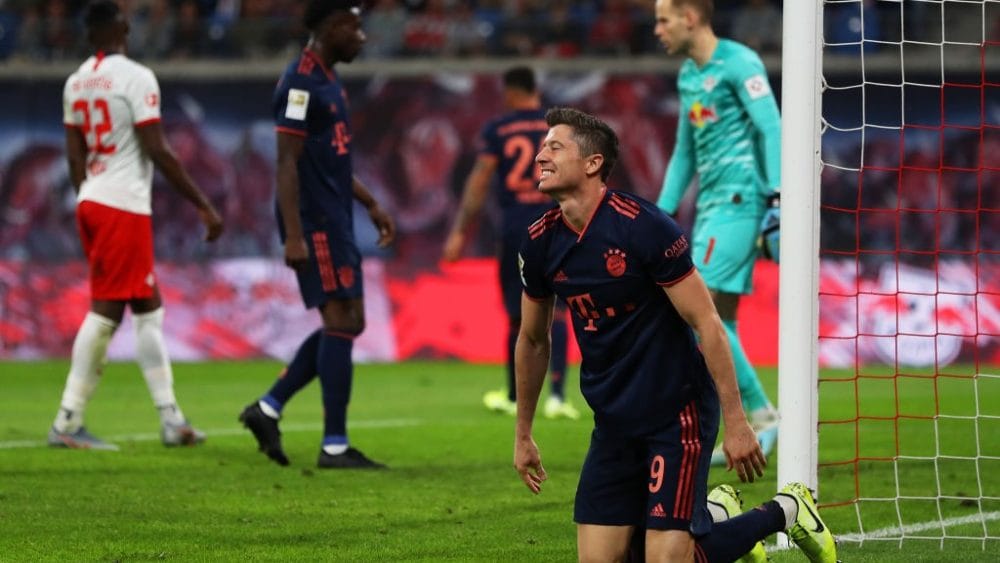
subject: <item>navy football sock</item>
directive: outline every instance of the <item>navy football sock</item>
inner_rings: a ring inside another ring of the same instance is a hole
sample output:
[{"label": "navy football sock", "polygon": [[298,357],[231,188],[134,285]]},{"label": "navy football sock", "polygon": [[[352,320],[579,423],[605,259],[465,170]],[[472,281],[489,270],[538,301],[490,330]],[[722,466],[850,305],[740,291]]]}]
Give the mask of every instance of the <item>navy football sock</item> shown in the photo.
[{"label": "navy football sock", "polygon": [[565,375],[567,364],[567,325],[564,315],[559,315],[560,311],[556,311],[557,316],[553,320],[551,330],[550,388],[550,394],[561,399],[564,398]]},{"label": "navy football sock", "polygon": [[307,337],[301,344],[293,359],[285,369],[262,400],[280,412],[285,403],[317,375],[317,354],[320,338],[320,330],[316,330]]},{"label": "navy football sock", "polygon": [[322,398],[324,409],[324,437],[329,438],[343,437],[346,444],[346,418],[352,383],[353,367],[351,355],[353,346],[353,339],[345,335],[327,332],[323,332],[319,340],[317,359],[319,376],[322,389]]},{"label": "navy football sock", "polygon": [[509,400],[513,402],[516,401],[515,355],[515,351],[520,325],[520,319],[511,319],[509,323],[509,327],[507,345],[507,387]]},{"label": "navy football sock", "polygon": [[749,552],[755,544],[768,536],[785,529],[785,514],[780,505],[773,500],[730,519],[713,524],[710,533],[698,538],[696,549],[702,553],[708,562],[734,561]]}]

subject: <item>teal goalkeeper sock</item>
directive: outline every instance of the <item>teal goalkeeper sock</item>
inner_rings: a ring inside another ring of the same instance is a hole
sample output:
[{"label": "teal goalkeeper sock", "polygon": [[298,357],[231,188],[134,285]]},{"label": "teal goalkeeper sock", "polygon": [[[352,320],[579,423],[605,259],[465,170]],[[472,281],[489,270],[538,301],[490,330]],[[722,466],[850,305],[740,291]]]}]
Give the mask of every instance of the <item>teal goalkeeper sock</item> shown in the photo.
[{"label": "teal goalkeeper sock", "polygon": [[735,367],[736,375],[744,409],[748,414],[758,409],[765,408],[771,404],[758,378],[755,370],[749,361],[739,339],[736,327],[736,322],[732,320],[724,320],[723,323],[727,333]]}]

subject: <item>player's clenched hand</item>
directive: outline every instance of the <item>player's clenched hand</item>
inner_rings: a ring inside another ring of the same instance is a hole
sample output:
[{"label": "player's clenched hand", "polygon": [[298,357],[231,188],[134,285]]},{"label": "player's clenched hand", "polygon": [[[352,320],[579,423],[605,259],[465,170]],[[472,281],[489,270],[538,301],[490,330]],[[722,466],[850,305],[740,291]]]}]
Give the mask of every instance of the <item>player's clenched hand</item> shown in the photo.
[{"label": "player's clenched hand", "polygon": [[442,254],[442,259],[447,262],[455,262],[461,255],[465,241],[465,237],[463,233],[456,231],[452,231],[448,236],[445,243]]},{"label": "player's clenched hand", "polygon": [[541,483],[547,479],[546,473],[541,463],[539,452],[536,444],[532,438],[528,437],[527,439],[515,439],[514,466],[522,480],[533,493],[538,494],[541,489]]},{"label": "player's clenched hand", "polygon": [[379,233],[378,246],[384,248],[391,244],[395,238],[396,230],[394,222],[391,216],[376,203],[369,208],[369,213],[372,221]]},{"label": "player's clenched hand", "polygon": [[284,246],[285,261],[286,265],[294,269],[299,270],[307,265],[309,258],[309,252],[308,247],[304,239],[300,237],[288,237]]},{"label": "player's clenched hand", "polygon": [[210,242],[219,238],[223,231],[223,223],[221,218],[215,208],[210,205],[207,208],[199,209],[199,215],[202,222],[206,228],[205,240]]},{"label": "player's clenched hand", "polygon": [[766,460],[755,434],[747,420],[730,426],[728,422],[725,431],[723,449],[727,458],[727,470],[735,469],[742,482],[753,482],[755,478],[763,476],[763,471],[766,464]]}]

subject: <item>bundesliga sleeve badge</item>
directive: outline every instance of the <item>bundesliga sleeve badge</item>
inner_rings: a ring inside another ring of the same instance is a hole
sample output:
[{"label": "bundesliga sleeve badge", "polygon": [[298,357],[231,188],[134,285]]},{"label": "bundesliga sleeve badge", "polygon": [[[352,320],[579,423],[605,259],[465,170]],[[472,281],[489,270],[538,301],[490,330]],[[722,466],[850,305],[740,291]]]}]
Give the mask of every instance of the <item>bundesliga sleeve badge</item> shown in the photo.
[{"label": "bundesliga sleeve badge", "polygon": [[765,96],[771,93],[767,80],[763,75],[758,74],[751,77],[744,81],[744,86],[751,99],[757,99]]},{"label": "bundesliga sleeve badge", "polygon": [[305,120],[310,94],[307,90],[293,89],[289,89],[285,115],[286,119]]}]

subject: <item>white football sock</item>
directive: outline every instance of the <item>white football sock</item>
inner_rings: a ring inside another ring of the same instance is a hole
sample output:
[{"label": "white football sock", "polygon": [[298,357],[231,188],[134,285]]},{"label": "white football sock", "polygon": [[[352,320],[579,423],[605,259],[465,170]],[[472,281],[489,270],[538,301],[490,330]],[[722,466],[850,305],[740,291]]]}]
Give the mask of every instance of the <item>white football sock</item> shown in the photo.
[{"label": "white football sock", "polygon": [[71,366],[67,379],[60,405],[60,410],[53,424],[57,432],[74,432],[82,426],[84,410],[99,381],[108,345],[119,323],[91,311],[87,313],[76,335],[71,354]]},{"label": "white football sock", "polygon": [[786,522],[784,530],[788,530],[796,521],[798,513],[798,501],[793,497],[787,494],[781,493],[775,495],[774,499],[782,509],[785,515]]},{"label": "white football sock", "polygon": [[712,501],[707,501],[707,507],[712,517],[714,523],[722,522],[727,520],[733,515],[729,515],[725,507]]},{"label": "white football sock", "polygon": [[339,455],[347,451],[348,447],[348,444],[330,444],[322,447],[323,451],[330,455]]},{"label": "white football sock", "polygon": [[176,401],[173,386],[173,375],[166,348],[162,330],[164,311],[162,307],[151,312],[132,315],[136,333],[136,359],[142,371],[153,401],[160,415],[162,423],[181,424],[185,421],[183,414]]},{"label": "white football sock", "polygon": [[257,403],[265,415],[276,420],[280,420],[281,417],[279,412],[276,410],[269,404],[262,400]]}]

